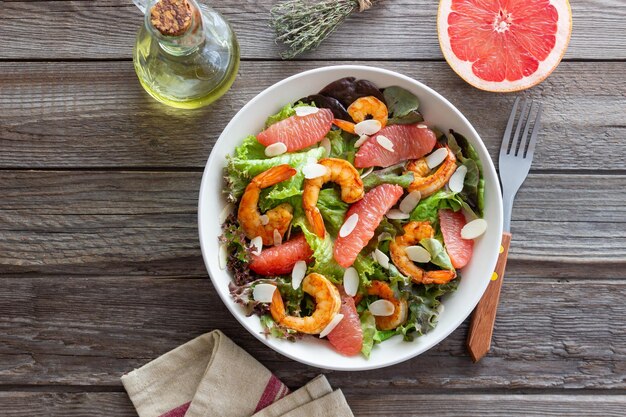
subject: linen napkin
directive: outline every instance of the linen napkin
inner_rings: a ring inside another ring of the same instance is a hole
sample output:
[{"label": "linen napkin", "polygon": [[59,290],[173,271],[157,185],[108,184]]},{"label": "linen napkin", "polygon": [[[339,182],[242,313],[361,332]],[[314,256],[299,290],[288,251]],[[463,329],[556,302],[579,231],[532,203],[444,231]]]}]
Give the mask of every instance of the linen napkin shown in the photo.
[{"label": "linen napkin", "polygon": [[327,417],[354,417],[340,389],[334,392],[324,376],[319,376],[289,396],[289,390],[279,379],[221,332],[217,330],[198,337],[156,359],[140,368],[122,376],[122,382],[140,417],[205,417],[209,416],[232,417]]}]

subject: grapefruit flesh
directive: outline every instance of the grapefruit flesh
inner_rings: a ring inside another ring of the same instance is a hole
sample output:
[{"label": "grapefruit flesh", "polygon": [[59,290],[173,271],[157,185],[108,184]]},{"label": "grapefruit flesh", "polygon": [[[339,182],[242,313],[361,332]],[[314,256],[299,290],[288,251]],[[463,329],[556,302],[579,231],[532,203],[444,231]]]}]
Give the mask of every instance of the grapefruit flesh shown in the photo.
[{"label": "grapefruit flesh", "polygon": [[296,262],[302,260],[309,261],[313,253],[305,239],[304,235],[299,235],[282,244],[264,249],[263,249],[260,255],[253,255],[249,265],[250,269],[258,274],[266,276],[279,275],[287,274],[291,273]]},{"label": "grapefruit flesh", "polygon": [[[364,143],[356,153],[354,165],[358,168],[363,168],[375,166],[382,167],[388,167],[404,160],[421,158],[432,150],[436,142],[436,136],[434,132],[428,128],[424,128],[422,124],[414,124],[410,125],[391,125],[383,128]],[[377,139],[380,136],[385,136],[393,145],[393,151],[382,146]]]},{"label": "grapefruit flesh", "polygon": [[332,111],[328,109],[322,108],[316,113],[303,116],[295,115],[273,124],[257,135],[257,140],[265,146],[280,142],[284,143],[287,148],[287,152],[291,152],[303,149],[321,141],[330,130],[332,126],[332,122],[334,118]]},{"label": "grapefruit flesh", "polygon": [[334,258],[342,267],[346,268],[351,266],[360,252],[368,243],[374,234],[383,217],[396,203],[403,194],[403,189],[400,185],[383,184],[374,188],[365,194],[363,198],[351,206],[347,213],[345,218],[347,219],[354,214],[358,214],[358,220],[356,225],[352,232],[344,237],[338,236],[335,242],[334,251]]},{"label": "grapefruit flesh", "polygon": [[438,16],[438,30],[440,45],[445,58],[454,71],[466,81],[476,87],[488,91],[517,91],[534,86],[547,77],[557,66],[566,50],[571,33],[571,12],[568,0],[440,0]]},{"label": "grapefruit flesh", "polygon": [[456,212],[447,209],[445,210],[439,210],[438,214],[442,233],[446,250],[450,258],[453,268],[462,268],[468,263],[472,256],[473,252],[473,240],[466,240],[461,237],[461,230],[466,223],[465,217],[461,210]]},{"label": "grapefruit flesh", "polygon": [[340,353],[347,356],[353,356],[359,354],[362,348],[363,340],[363,334],[358,313],[357,312],[354,298],[349,296],[340,288],[341,300],[341,305],[339,313],[343,314],[343,318],[331,332],[327,336],[328,339],[332,346]]}]

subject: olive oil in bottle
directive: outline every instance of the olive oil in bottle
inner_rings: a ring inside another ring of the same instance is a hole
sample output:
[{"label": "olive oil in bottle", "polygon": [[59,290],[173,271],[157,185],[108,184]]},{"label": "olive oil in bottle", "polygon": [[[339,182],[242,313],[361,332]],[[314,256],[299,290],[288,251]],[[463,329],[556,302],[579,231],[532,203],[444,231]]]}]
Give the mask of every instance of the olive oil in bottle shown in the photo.
[{"label": "olive oil in bottle", "polygon": [[133,53],[134,67],[141,84],[148,93],[158,101],[174,107],[192,109],[208,105],[223,95],[231,86],[236,76],[239,63],[239,48],[235,35],[227,21],[217,12],[206,5],[192,0],[147,0],[145,4],[145,15],[144,24],[139,31]]}]

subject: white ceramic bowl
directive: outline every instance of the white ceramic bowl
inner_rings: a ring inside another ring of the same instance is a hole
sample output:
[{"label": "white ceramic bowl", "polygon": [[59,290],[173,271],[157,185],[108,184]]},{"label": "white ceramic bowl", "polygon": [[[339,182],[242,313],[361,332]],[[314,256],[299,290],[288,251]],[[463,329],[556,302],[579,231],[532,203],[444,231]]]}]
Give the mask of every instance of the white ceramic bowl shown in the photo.
[{"label": "white ceramic bowl", "polygon": [[[380,368],[401,362],[420,354],[440,342],[459,326],[473,310],[488,285],[497,260],[502,232],[502,202],[495,168],[485,147],[477,132],[462,114],[446,99],[425,85],[406,76],[387,70],[366,66],[344,65],[318,68],[297,74],[277,83],[258,94],[237,113],[223,131],[212,150],[204,172],[199,195],[199,233],[203,257],[214,286],[224,303],[239,322],[258,339],[276,351],[294,360],[321,368],[339,370],[362,370]],[[334,351],[327,341],[309,335],[294,343],[274,338],[266,338],[262,333],[262,328],[258,316],[246,317],[241,306],[232,301],[228,288],[231,277],[228,272],[220,269],[218,261],[220,226],[218,217],[225,204],[222,178],[226,155],[230,154],[245,136],[261,131],[268,116],[275,113],[286,104],[308,95],[316,93],[330,82],[347,76],[370,80],[381,88],[396,85],[413,92],[420,99],[420,109],[427,122],[442,129],[453,129],[465,135],[477,150],[484,168],[485,188],[485,217],[489,226],[486,233],[475,242],[473,258],[467,266],[462,269],[462,277],[457,291],[445,297],[443,303],[445,308],[435,329],[411,342],[406,342],[397,336],[375,346],[369,360],[361,356],[345,357]]]}]

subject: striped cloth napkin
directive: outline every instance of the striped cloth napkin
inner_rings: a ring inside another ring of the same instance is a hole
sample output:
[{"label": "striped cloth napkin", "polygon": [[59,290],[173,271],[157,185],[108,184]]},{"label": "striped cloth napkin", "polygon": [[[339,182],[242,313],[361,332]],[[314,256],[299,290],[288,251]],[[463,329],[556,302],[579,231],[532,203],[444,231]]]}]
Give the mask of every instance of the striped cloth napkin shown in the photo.
[{"label": "striped cloth napkin", "polygon": [[121,380],[140,417],[206,417],[211,416],[232,417],[354,417],[340,389],[334,392],[325,377],[320,375],[293,393],[273,374],[220,331],[216,330],[200,336],[169,352],[138,369],[122,376]]}]

